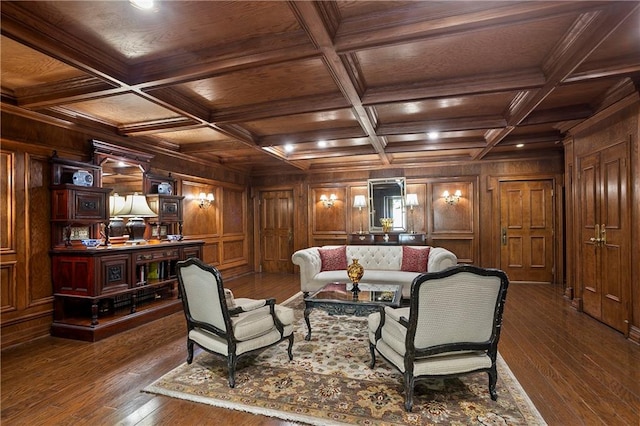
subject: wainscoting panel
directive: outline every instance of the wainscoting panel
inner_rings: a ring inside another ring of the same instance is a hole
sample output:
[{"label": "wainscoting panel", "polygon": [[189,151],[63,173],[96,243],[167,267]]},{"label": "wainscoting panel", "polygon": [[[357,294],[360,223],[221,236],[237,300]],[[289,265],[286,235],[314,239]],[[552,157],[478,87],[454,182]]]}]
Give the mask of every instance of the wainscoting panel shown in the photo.
[{"label": "wainscoting panel", "polygon": [[442,247],[448,249],[456,255],[459,263],[477,264],[477,260],[475,254],[476,250],[475,245],[475,239],[472,237],[461,237],[449,238],[433,237],[431,245],[435,247]]}]

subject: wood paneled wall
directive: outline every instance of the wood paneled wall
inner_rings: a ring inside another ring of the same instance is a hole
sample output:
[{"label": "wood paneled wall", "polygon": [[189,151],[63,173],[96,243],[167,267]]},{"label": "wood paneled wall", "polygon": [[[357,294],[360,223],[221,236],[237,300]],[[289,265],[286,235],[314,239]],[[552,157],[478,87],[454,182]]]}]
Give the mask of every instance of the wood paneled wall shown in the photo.
[{"label": "wood paneled wall", "polygon": [[[311,246],[346,244],[349,233],[358,233],[360,225],[360,211],[352,206],[355,195],[367,195],[367,180],[373,178],[402,176],[406,177],[407,193],[417,193],[420,205],[413,210],[414,231],[427,234],[428,244],[447,248],[455,252],[461,262],[490,267],[500,267],[500,233],[495,221],[499,214],[499,199],[495,190],[496,183],[504,180],[538,179],[550,179],[556,182],[556,193],[563,193],[563,157],[553,155],[548,158],[514,161],[484,161],[480,163],[434,167],[377,170],[369,172],[313,173],[305,175],[260,177],[261,188],[268,188],[272,182],[275,188],[288,179],[297,182],[297,196],[307,203],[305,210],[297,209],[302,232],[295,233],[294,250]],[[563,205],[561,199],[556,204],[554,223],[556,227],[556,282],[564,282],[562,265],[563,255],[562,221],[563,215]],[[462,191],[462,198],[457,205],[448,205],[443,201],[442,194],[446,189],[451,193],[458,189]],[[320,196],[335,193],[338,199],[332,208],[325,208],[320,201]],[[362,216],[365,231],[368,230],[368,212],[364,208]]]},{"label": "wood paneled wall", "polygon": [[[50,168],[49,159],[55,149],[61,158],[89,162],[91,158],[91,140],[99,136],[3,113],[0,158],[0,279],[2,348],[48,334],[52,323],[53,301],[50,256]],[[249,189],[247,176],[194,161],[190,162],[158,149],[151,164],[151,172],[166,176],[170,171],[177,180],[176,191],[177,195],[196,196],[201,192],[214,192],[215,202],[207,209],[200,209],[196,201],[184,199],[184,233],[186,239],[205,240],[203,259],[221,269],[226,277],[243,274],[254,270],[251,218],[247,211]],[[108,141],[126,146],[127,141]]]},{"label": "wood paneled wall", "polygon": [[629,144],[629,158],[623,160],[630,171],[629,186],[621,197],[629,197],[626,203],[630,208],[631,225],[628,234],[630,246],[629,260],[623,263],[630,265],[630,270],[618,271],[622,273],[629,273],[630,291],[628,315],[629,338],[634,341],[640,343],[640,166],[640,96],[637,92],[620,102],[605,109],[591,119],[572,130],[571,136],[565,140],[565,175],[567,180],[566,193],[567,236],[566,255],[567,286],[565,296],[574,300],[574,307],[581,309],[580,299],[583,291],[580,275],[579,254],[581,239],[580,225],[581,219],[579,168],[580,159],[590,154],[599,152],[618,144]]}]

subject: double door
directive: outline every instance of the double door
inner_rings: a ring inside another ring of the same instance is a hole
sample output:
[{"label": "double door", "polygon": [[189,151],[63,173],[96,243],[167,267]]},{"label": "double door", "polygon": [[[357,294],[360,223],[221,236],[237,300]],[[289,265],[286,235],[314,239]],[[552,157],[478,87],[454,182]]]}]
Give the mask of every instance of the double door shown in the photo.
[{"label": "double door", "polygon": [[631,259],[631,241],[629,185],[629,149],[627,143],[620,143],[604,150],[579,158],[579,203],[578,208],[580,245],[578,255],[578,292],[581,292],[583,312],[628,335],[628,312],[630,301]]}]

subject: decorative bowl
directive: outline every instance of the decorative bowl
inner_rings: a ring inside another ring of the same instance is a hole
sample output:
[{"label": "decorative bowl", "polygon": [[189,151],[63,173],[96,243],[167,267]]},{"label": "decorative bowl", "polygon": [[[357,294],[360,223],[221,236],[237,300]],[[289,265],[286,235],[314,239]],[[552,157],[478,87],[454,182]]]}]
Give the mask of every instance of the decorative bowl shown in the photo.
[{"label": "decorative bowl", "polygon": [[84,239],[80,241],[85,247],[90,248],[94,248],[100,245],[103,242],[99,239]]},{"label": "decorative bowl", "polygon": [[167,235],[167,239],[170,241],[180,241],[182,239],[182,235],[174,234],[169,234],[171,235]]}]

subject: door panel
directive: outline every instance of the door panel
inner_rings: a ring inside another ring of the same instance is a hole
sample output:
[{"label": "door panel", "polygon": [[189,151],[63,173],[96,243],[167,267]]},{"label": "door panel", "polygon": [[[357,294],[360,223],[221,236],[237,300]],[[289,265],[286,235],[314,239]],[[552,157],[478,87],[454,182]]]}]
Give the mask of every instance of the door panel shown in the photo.
[{"label": "door panel", "polygon": [[261,264],[263,272],[294,273],[291,257],[293,253],[293,196],[291,191],[265,191],[260,194],[261,230],[260,234],[261,242]]},{"label": "door panel", "polygon": [[602,321],[621,331],[626,332],[627,326],[625,322],[627,318],[625,302],[630,297],[625,294],[626,290],[630,288],[630,239],[628,234],[630,227],[626,194],[627,190],[626,144],[620,144],[602,152],[602,200],[601,227],[604,227],[605,237],[601,250],[602,256],[602,310]]},{"label": "door panel", "polygon": [[596,201],[600,198],[599,171],[600,159],[598,153],[580,159],[580,200],[581,222],[581,238],[580,261],[578,262],[583,289],[583,310],[596,319],[601,319],[601,293],[600,282],[597,272],[600,268],[598,264],[600,260],[596,243],[593,239],[599,236],[596,232],[596,218],[599,218],[599,211],[600,203]]},{"label": "door panel", "polygon": [[509,276],[511,280],[518,281],[553,282],[553,206],[552,181],[515,181],[501,183],[500,187],[502,247],[501,252],[501,267]]}]

